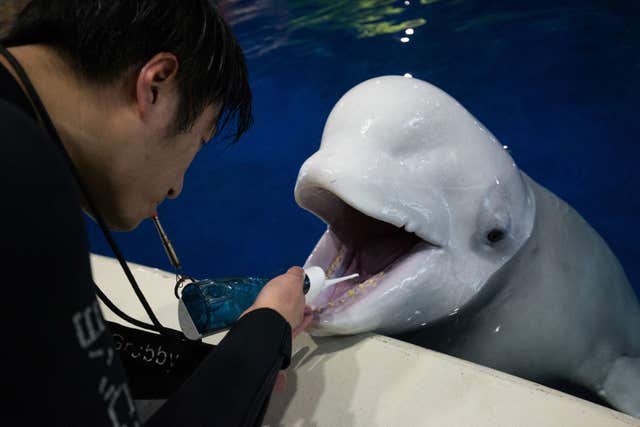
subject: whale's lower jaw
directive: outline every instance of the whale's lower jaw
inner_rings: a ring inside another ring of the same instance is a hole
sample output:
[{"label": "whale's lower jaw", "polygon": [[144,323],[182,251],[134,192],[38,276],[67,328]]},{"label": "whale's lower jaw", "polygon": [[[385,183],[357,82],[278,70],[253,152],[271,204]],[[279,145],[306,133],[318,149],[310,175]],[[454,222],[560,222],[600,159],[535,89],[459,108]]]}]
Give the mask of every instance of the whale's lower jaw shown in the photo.
[{"label": "whale's lower jaw", "polygon": [[304,207],[324,219],[329,228],[319,241],[305,264],[319,266],[324,269],[328,278],[338,277],[358,273],[358,277],[326,289],[312,289],[307,296],[307,303],[314,309],[314,321],[310,330],[315,335],[344,335],[372,331],[380,328],[383,317],[381,311],[386,303],[393,305],[393,298],[399,298],[396,292],[388,292],[408,277],[415,276],[429,254],[443,249],[391,224],[373,218],[348,205],[330,191],[314,188],[314,202]]}]

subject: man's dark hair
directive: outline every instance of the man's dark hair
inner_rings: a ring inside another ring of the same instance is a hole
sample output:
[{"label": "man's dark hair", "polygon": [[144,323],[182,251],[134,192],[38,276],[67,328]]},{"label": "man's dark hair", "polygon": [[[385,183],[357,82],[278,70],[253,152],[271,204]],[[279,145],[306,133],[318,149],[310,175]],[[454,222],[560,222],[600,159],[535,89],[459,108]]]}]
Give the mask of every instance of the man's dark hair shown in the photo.
[{"label": "man's dark hair", "polygon": [[222,106],[217,134],[230,122],[236,122],[234,142],[252,125],[252,98],[244,56],[229,27],[210,0],[31,0],[18,16],[9,34],[2,42],[7,46],[42,44],[55,48],[84,79],[99,83],[112,83],[133,70],[137,71],[157,53],[168,52],[177,56],[179,65],[177,77],[180,99],[175,128],[177,132],[187,131],[206,108],[214,103]]}]

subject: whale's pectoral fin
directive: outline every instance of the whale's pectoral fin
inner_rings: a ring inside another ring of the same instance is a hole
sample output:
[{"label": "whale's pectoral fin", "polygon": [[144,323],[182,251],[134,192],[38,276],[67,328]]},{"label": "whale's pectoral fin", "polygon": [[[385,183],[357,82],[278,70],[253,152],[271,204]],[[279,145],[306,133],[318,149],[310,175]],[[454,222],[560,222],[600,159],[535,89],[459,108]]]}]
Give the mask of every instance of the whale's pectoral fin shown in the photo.
[{"label": "whale's pectoral fin", "polygon": [[619,357],[613,364],[607,376],[603,385],[602,396],[616,408],[635,417],[640,418],[640,357]]}]

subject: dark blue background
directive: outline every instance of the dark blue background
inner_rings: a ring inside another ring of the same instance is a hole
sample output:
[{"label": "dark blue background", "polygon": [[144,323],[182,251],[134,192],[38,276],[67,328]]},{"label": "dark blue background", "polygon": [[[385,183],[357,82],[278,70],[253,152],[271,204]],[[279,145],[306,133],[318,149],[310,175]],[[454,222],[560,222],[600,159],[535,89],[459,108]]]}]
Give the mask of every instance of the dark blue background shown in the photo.
[{"label": "dark blue background", "polygon": [[[325,119],[336,101],[353,85],[377,75],[411,73],[440,87],[460,101],[506,145],[522,170],[572,205],[602,235],[616,253],[636,291],[640,290],[640,272],[637,222],[640,205],[637,191],[640,181],[637,171],[640,136],[640,121],[637,116],[640,87],[640,10],[635,1],[446,1],[432,2],[415,0],[407,7],[403,1],[335,1],[331,8],[321,1],[227,1],[221,3],[249,57],[256,121],[252,131],[237,145],[225,150],[223,144],[211,143],[201,152],[188,173],[182,197],[161,206],[161,219],[189,273],[197,277],[254,274],[271,276],[305,260],[325,226],[294,203],[293,189],[300,164],[318,148]],[[116,235],[128,260],[171,270],[151,223],[146,222],[135,232]],[[402,30],[380,30],[378,35],[363,37],[362,28],[368,17],[377,17],[377,23],[397,24],[422,17],[427,23],[417,27],[409,43],[401,43]],[[89,225],[93,252],[111,254],[95,225]]]}]

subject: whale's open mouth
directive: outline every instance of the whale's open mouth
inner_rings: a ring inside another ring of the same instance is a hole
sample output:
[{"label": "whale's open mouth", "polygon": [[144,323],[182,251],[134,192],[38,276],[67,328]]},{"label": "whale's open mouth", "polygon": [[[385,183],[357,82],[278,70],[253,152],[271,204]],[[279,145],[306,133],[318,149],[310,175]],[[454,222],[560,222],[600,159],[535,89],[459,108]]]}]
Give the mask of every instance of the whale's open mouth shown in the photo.
[{"label": "whale's open mouth", "polygon": [[313,307],[316,317],[339,311],[367,298],[375,298],[373,290],[388,288],[404,278],[414,275],[424,261],[423,256],[426,251],[435,249],[439,246],[391,224],[367,215],[346,203],[336,195],[322,188],[306,188],[302,197],[305,207],[323,219],[330,227],[317,244],[313,252],[307,261],[307,265],[317,265],[324,269],[328,278],[338,277],[358,273],[359,277],[313,293],[307,301]]}]

